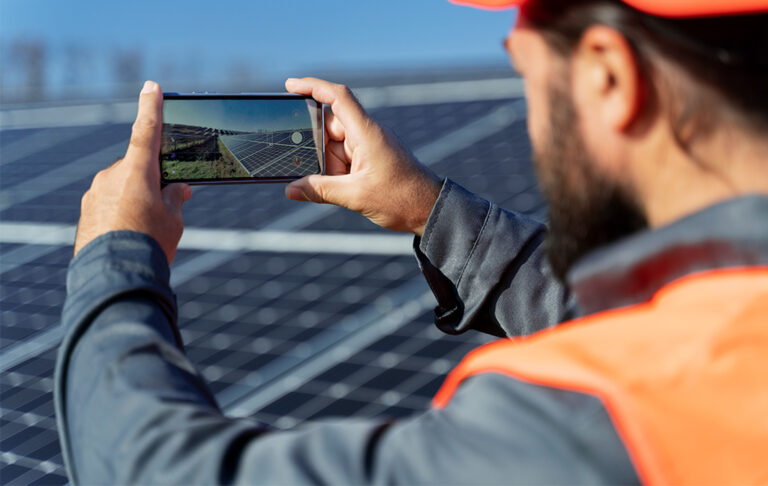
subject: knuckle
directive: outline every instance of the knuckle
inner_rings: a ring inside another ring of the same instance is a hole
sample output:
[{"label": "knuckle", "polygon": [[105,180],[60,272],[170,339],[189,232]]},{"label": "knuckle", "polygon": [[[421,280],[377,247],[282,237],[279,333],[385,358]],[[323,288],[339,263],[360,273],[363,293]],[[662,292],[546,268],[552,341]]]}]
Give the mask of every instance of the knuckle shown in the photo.
[{"label": "knuckle", "polygon": [[347,98],[352,97],[352,92],[348,86],[340,84],[336,84],[333,88],[336,95],[341,98]]},{"label": "knuckle", "polygon": [[132,125],[131,130],[131,141],[135,138],[141,133],[142,129],[142,125],[140,121],[140,119],[136,119]]},{"label": "knuckle", "polygon": [[101,184],[101,183],[104,179],[106,176],[106,169],[96,173],[93,179],[91,187],[95,185]]},{"label": "knuckle", "polygon": [[376,123],[370,118],[364,118],[364,130],[370,133],[375,136],[383,138],[383,131],[380,125]]},{"label": "knuckle", "polygon": [[139,147],[144,147],[148,146],[151,137],[157,125],[156,122],[143,118],[141,119],[137,119],[133,124],[131,137],[129,143],[130,146]]},{"label": "knuckle", "polygon": [[151,116],[139,116],[134,122],[133,127],[133,131],[138,131],[152,130],[158,127],[159,123],[155,117]]}]

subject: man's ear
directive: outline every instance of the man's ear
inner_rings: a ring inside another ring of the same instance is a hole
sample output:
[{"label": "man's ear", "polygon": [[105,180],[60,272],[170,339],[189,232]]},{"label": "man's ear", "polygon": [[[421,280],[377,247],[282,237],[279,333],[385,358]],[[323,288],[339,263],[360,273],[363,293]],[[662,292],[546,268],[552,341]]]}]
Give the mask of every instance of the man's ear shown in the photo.
[{"label": "man's ear", "polygon": [[644,83],[637,55],[625,37],[618,31],[607,26],[597,25],[588,28],[583,34],[573,55],[571,65],[573,95],[582,117],[586,122],[590,120],[600,123],[602,127],[625,132],[640,115],[645,91]]}]

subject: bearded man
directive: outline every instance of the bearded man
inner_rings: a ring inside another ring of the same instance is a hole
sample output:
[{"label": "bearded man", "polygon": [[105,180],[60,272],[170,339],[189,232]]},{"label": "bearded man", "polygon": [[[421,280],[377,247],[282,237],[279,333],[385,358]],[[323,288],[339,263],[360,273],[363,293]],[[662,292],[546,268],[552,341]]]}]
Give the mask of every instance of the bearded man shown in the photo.
[{"label": "bearded man", "polygon": [[458,185],[433,175],[363,110],[346,87],[311,78],[287,80],[286,88],[329,105],[326,175],[312,175],[286,186],[287,198],[345,206],[390,229],[415,233],[415,252],[437,299],[436,324],[450,334],[472,329],[507,337],[473,352],[451,373],[428,411],[401,422],[335,421],[289,431],[270,431],[248,420],[225,417],[183,350],[176,326],[175,302],[167,279],[182,229],[181,207],[191,193],[186,185],[170,185],[161,191],[158,163],[162,100],[157,84],[145,84],[128,152],[123,160],[97,175],[83,202],[63,321],[68,330],[60,352],[56,378],[57,417],[68,470],[73,483],[199,484],[230,483],[628,484],[632,483],[755,484],[768,482],[768,225],[768,0],[461,0],[477,7],[521,7],[517,24],[505,43],[517,71],[525,78],[529,128],[540,182],[550,207],[549,228],[472,195]]}]

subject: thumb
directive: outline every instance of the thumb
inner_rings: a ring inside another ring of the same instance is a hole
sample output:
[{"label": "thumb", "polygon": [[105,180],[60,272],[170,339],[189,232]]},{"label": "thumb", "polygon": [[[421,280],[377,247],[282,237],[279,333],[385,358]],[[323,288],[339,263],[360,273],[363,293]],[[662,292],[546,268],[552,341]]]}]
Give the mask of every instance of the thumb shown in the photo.
[{"label": "thumb", "polygon": [[181,212],[184,201],[185,203],[191,196],[191,189],[189,185],[180,183],[167,185],[162,191],[162,197],[167,207]]},{"label": "thumb", "polygon": [[310,175],[289,184],[286,188],[286,196],[289,200],[304,201],[308,201],[318,203],[327,203],[345,207],[349,207],[349,189],[351,182],[350,175],[345,175],[332,176],[322,175]]}]

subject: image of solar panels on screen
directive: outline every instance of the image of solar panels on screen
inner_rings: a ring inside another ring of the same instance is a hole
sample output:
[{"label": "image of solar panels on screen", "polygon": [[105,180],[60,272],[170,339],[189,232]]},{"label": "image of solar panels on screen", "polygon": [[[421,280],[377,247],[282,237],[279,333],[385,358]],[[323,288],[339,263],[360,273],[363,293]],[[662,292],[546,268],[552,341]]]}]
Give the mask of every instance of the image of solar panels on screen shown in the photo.
[{"label": "image of solar panels on screen", "polygon": [[306,175],[323,173],[323,140],[322,105],[307,97],[291,95],[190,95],[165,94],[163,115],[164,121],[160,161],[164,182],[217,183],[281,181],[297,179]]}]

